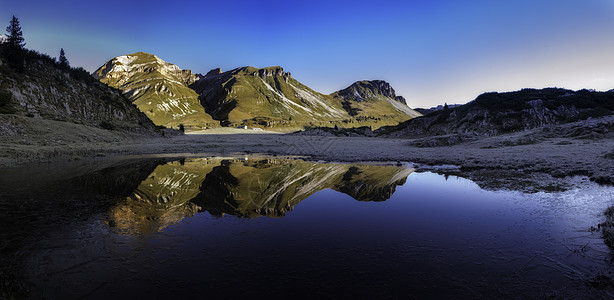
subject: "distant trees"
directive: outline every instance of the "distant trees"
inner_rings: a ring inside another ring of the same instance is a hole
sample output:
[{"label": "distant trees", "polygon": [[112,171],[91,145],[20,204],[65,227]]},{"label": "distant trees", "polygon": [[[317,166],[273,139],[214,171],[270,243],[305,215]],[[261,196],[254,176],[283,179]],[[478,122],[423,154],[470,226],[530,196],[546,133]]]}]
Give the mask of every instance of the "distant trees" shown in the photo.
[{"label": "distant trees", "polygon": [[59,55],[58,61],[60,65],[60,67],[64,69],[68,69],[70,66],[68,61],[65,55],[63,48],[61,48],[60,53],[60,57]]},{"label": "distant trees", "polygon": [[449,105],[448,107],[447,101],[444,105],[443,110],[449,110]]},{"label": "distant trees", "polygon": [[179,129],[181,132],[185,132],[185,128],[183,124],[179,124]]}]

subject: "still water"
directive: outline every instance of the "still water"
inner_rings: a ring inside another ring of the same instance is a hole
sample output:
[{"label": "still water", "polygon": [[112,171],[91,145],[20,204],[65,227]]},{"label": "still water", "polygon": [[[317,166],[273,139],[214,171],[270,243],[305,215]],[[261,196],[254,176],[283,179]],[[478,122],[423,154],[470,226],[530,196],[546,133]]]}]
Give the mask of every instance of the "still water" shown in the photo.
[{"label": "still water", "polygon": [[486,191],[468,179],[416,171],[407,165],[317,163],[299,160],[260,158],[187,158],[175,160],[167,158],[141,158],[122,161],[64,165],[52,165],[6,170],[0,176],[0,245],[3,274],[11,282],[6,289],[17,290],[16,294],[56,299],[161,298],[278,298],[291,296],[305,298],[545,298],[564,296],[568,298],[608,298],[613,295],[611,287],[597,288],[589,283],[598,275],[612,276],[611,254],[598,232],[591,232],[590,228],[603,220],[602,212],[614,202],[614,189],[578,179],[580,188],[558,193],[525,193],[513,191]]}]

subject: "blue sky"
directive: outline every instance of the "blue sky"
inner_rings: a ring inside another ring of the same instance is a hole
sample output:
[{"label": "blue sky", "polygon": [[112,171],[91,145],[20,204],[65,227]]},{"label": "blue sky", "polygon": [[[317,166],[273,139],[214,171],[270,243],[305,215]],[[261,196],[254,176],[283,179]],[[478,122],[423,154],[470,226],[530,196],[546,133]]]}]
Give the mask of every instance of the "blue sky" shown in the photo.
[{"label": "blue sky", "polygon": [[443,103],[465,103],[486,91],[510,91],[528,87],[541,88],[554,86],[575,89],[587,88],[606,90],[614,88],[614,0],[570,0],[384,1],[137,1],[96,0],[78,1],[0,0],[0,22],[7,25],[12,15],[16,15],[20,20],[28,48],[56,56],[63,47],[71,64],[92,71],[113,57],[141,51],[152,53],[183,68],[203,73],[217,67],[227,70],[246,65],[258,67],[280,65],[296,79],[322,93],[330,93],[346,87],[356,80],[381,79],[390,82],[397,93],[407,98],[411,107],[428,107]]}]

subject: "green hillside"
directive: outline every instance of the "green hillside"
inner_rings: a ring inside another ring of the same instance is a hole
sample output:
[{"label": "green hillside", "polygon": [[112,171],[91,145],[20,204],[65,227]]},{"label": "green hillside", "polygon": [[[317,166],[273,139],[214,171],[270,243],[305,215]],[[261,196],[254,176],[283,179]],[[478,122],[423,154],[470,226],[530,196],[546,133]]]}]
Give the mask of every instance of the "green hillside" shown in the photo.
[{"label": "green hillside", "polygon": [[393,88],[387,82],[379,80],[373,81],[360,81],[356,82],[346,89],[333,93],[332,96],[343,104],[344,109],[354,118],[363,122],[371,122],[376,125],[372,127],[378,127],[397,124],[422,115],[408,106],[405,100],[402,96],[397,96]]},{"label": "green hillside", "polygon": [[331,97],[314,91],[292,78],[291,74],[285,71],[280,67],[271,67],[260,69],[252,67],[244,67],[221,73],[219,69],[210,72],[192,86],[201,96],[202,104],[215,119],[229,125],[243,125],[263,127],[302,127],[310,124],[321,124],[335,122],[341,122],[350,118],[340,103]]},{"label": "green hillside", "polygon": [[177,128],[179,124],[183,124],[187,127],[217,127],[219,123],[215,121],[207,114],[199,103],[198,96],[188,85],[194,82],[198,77],[190,71],[181,69],[175,65],[165,62],[156,56],[148,53],[139,52],[133,54],[117,57],[107,62],[94,73],[94,77],[106,84],[119,89],[132,100],[135,105],[143,112],[157,125]]},{"label": "green hillside", "polygon": [[170,127],[176,127],[182,123],[189,129],[199,129],[207,127],[228,126],[233,127],[242,126],[255,127],[264,129],[285,131],[316,127],[358,127],[367,126],[374,129],[403,122],[420,114],[408,107],[403,98],[397,96],[389,84],[383,81],[360,81],[341,91],[328,95],[317,92],[302,84],[278,66],[265,68],[243,67],[224,72],[216,68],[204,76],[192,74],[190,70],[182,70],[175,65],[163,61],[155,55],[140,52],[118,57],[111,60],[97,70],[94,75],[97,79],[106,84],[119,89],[135,103],[155,124]]}]

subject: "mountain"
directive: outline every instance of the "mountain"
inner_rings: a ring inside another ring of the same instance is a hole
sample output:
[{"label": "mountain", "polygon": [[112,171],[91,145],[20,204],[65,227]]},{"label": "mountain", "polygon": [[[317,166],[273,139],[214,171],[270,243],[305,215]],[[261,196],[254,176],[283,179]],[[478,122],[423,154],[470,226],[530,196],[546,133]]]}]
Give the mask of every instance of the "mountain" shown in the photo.
[{"label": "mountain", "polygon": [[341,102],[345,110],[353,117],[360,119],[382,119],[385,121],[401,122],[416,117],[421,116],[421,114],[407,106],[406,100],[401,96],[397,96],[394,90],[388,82],[378,80],[372,81],[360,81],[356,82],[347,88],[332,94],[333,97]]},{"label": "mountain", "polygon": [[94,77],[109,86],[119,89],[143,112],[157,125],[169,127],[176,127],[180,124],[190,127],[206,127],[219,126],[204,109],[200,104],[197,94],[187,86],[198,80],[199,76],[194,74],[189,70],[183,70],[173,64],[164,61],[152,54],[138,52],[129,55],[119,56],[107,62],[94,72]]},{"label": "mountain", "polygon": [[225,72],[215,68],[191,86],[201,95],[201,100],[207,111],[224,124],[254,126],[303,128],[308,127],[329,127],[337,125],[342,127],[379,126],[395,124],[420,115],[408,107],[404,99],[396,96],[389,84],[383,81],[363,81],[355,83],[346,89],[329,95],[318,93],[293,78],[279,66],[260,69],[252,67],[244,67]]},{"label": "mountain", "polygon": [[118,91],[98,82],[83,69],[63,68],[51,57],[29,50],[22,50],[25,63],[19,71],[10,66],[10,57],[6,57],[0,44],[0,130],[0,136],[13,136],[28,135],[29,142],[35,142],[43,136],[47,135],[64,140],[90,140],[114,128],[114,132],[155,133],[155,125]]},{"label": "mountain", "polygon": [[589,118],[595,118],[614,114],[614,91],[598,92],[587,90],[575,91],[557,88],[548,88],[544,89],[524,89],[516,92],[498,93],[486,93],[479,96],[474,100],[461,106],[435,111],[425,116],[409,120],[399,125],[380,129],[379,134],[396,137],[417,137],[453,134],[488,136],[530,129],[550,125],[554,125],[579,121]]},{"label": "mountain", "polygon": [[427,115],[433,112],[444,109],[446,105],[449,107],[447,108],[452,108],[457,107],[463,105],[461,104],[448,104],[447,103],[444,105],[438,105],[434,107],[428,108],[414,108],[414,109],[423,115]]},{"label": "mountain", "polygon": [[280,126],[299,127],[305,124],[327,124],[331,122],[340,122],[349,118],[349,116],[340,103],[329,96],[316,92],[292,78],[291,74],[285,71],[280,67],[272,67],[260,69],[252,67],[243,67],[224,72],[218,69],[213,70],[192,85],[195,91],[201,95],[201,101],[207,110],[215,119],[231,125],[259,125],[269,127],[276,127]]},{"label": "mountain", "polygon": [[327,95],[316,92],[293,78],[290,73],[277,66],[265,68],[243,67],[223,72],[219,69],[210,70],[205,76],[192,74],[190,70],[182,70],[175,65],[163,61],[155,55],[140,52],[114,58],[98,69],[93,75],[102,82],[119,89],[158,125],[171,126],[183,124],[187,127],[242,126],[256,127],[277,130],[302,129],[308,127],[352,127],[369,126],[377,128],[386,125],[393,125],[419,115],[416,111],[409,108],[402,97],[398,97],[388,83],[381,81],[360,81],[342,91]]}]

